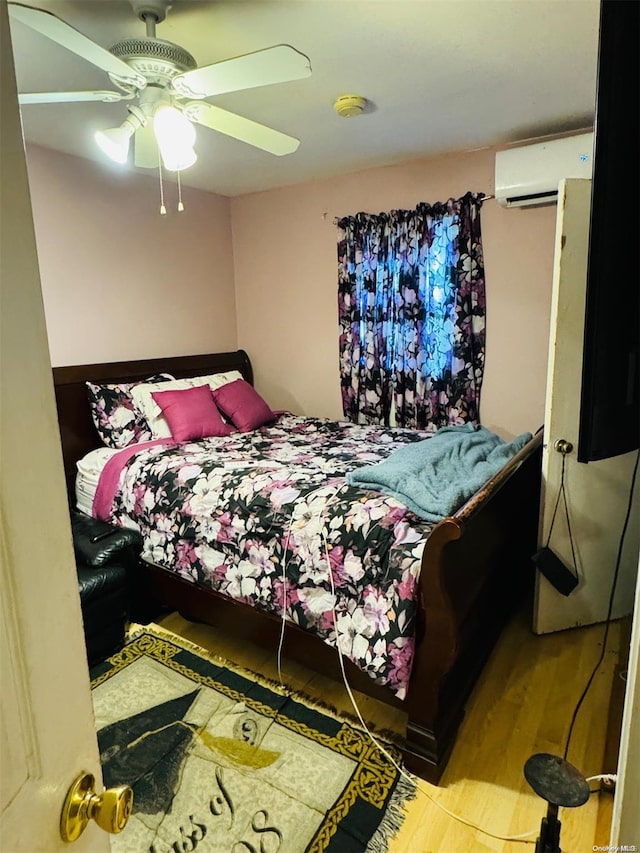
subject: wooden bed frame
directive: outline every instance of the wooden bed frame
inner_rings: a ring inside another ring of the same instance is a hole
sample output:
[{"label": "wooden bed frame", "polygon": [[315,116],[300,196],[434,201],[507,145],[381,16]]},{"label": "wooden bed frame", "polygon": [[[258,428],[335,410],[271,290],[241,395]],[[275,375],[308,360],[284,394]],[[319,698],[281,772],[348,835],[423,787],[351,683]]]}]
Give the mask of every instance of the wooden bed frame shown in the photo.
[{"label": "wooden bed frame", "polygon": [[[415,656],[407,699],[402,702],[345,659],[349,684],[355,689],[404,710],[408,719],[403,751],[406,767],[434,784],[438,783],[454,743],[468,697],[505,624],[533,584],[534,568],[530,558],[536,548],[539,508],[542,436],[541,431],[488,483],[453,516],[436,525],[425,545],[419,587],[419,608]],[[246,351],[53,368],[53,372],[67,485],[73,501],[77,459],[101,445],[90,416],[85,381],[106,382],[141,380],[160,372],[169,372],[178,378],[237,369],[252,383],[252,367]],[[214,624],[235,635],[276,650],[280,632],[280,619],[188,583],[170,572],[144,564],[141,569],[152,589],[166,604],[189,620]],[[285,635],[284,654],[323,674],[341,679],[336,651],[317,638],[292,625]]]}]

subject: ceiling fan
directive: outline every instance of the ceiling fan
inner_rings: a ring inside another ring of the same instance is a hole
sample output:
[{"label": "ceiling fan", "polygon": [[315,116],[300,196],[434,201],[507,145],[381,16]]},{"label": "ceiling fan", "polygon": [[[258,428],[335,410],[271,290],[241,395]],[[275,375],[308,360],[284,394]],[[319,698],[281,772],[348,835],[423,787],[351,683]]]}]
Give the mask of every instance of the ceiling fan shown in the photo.
[{"label": "ceiling fan", "polygon": [[25,93],[19,95],[19,103],[31,104],[100,101],[106,102],[129,101],[128,114],[121,126],[96,132],[96,142],[112,159],[122,163],[127,161],[130,138],[134,137],[134,164],[144,168],[156,168],[161,160],[166,168],[179,172],[195,162],[195,130],[192,123],[202,125],[278,156],[292,153],[299,147],[299,140],[279,131],[218,107],[204,100],[210,96],[305,78],[311,74],[310,60],[290,45],[282,44],[216,63],[200,67],[190,53],[178,44],[156,38],[156,25],[165,19],[173,0],[130,0],[133,10],[146,25],[146,37],[122,39],[107,50],[49,11],[13,2],[7,3],[11,17],[105,71],[116,90]]}]

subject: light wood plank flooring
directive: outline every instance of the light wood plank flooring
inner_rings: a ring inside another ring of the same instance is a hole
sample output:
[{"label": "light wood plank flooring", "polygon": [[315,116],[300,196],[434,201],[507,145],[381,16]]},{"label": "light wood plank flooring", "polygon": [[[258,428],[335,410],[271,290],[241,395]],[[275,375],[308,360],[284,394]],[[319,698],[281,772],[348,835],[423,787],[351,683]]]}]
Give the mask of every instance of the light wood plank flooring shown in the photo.
[{"label": "light wood plank flooring", "polygon": [[[471,698],[449,765],[438,788],[421,781],[417,798],[408,805],[406,819],[389,853],[483,853],[487,851],[533,851],[541,820],[546,813],[546,803],[533,793],[522,774],[526,758],[540,751],[562,756],[573,709],[599,656],[604,628],[601,624],[538,637],[530,631],[528,614],[523,611],[514,618],[503,634]],[[574,729],[568,759],[587,777],[616,770],[614,766],[603,767],[610,697],[620,642],[620,623],[612,623],[605,657],[581,710]],[[162,626],[218,655],[272,679],[278,679],[276,660],[268,652],[248,643],[241,644],[204,625],[190,623],[175,613],[162,618]],[[576,809],[561,809],[561,848],[568,853],[591,850],[594,844],[608,844],[611,793],[594,794],[586,805]],[[291,687],[347,712],[352,709],[344,687],[315,674],[294,662],[283,660],[283,680]],[[404,715],[358,693],[358,703],[364,719],[375,728],[402,731]],[[445,813],[436,803],[497,836],[512,836],[534,830],[526,842],[502,840],[471,828]]]}]

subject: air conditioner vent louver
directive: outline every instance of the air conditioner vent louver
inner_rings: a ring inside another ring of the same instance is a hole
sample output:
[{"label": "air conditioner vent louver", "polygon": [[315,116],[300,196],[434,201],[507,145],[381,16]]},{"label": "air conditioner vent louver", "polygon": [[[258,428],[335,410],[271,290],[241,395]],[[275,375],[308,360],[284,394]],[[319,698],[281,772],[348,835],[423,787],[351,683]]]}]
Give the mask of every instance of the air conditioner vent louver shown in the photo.
[{"label": "air conditioner vent louver", "polygon": [[495,195],[499,204],[506,207],[520,207],[556,203],[559,183],[563,178],[591,178],[593,165],[593,132],[524,146],[497,152],[495,163]]}]

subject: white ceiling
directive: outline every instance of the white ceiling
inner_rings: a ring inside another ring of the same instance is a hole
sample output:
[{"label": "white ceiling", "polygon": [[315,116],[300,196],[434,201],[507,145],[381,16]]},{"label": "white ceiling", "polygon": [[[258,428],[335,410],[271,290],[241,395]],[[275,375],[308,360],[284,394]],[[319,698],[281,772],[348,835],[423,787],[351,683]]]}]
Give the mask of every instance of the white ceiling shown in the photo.
[{"label": "white ceiling", "polygon": [[[184,46],[201,66],[285,42],[309,56],[313,72],[307,79],[211,98],[211,102],[301,139],[296,153],[279,158],[199,126],[197,132],[198,163],[182,175],[185,184],[230,196],[292,184],[444,152],[478,148],[588,127],[594,117],[599,0],[176,0],[165,21],[158,25],[157,36]],[[23,119],[26,139],[46,147],[97,160],[102,158],[93,141],[94,130],[120,124],[126,116],[126,102],[24,106]],[[105,73],[17,22],[12,29],[19,92],[113,88]],[[125,0],[21,0],[54,13],[106,48],[125,37],[145,35],[145,27]],[[371,106],[360,118],[342,119],[332,110],[333,101],[344,92],[364,95]]]}]

